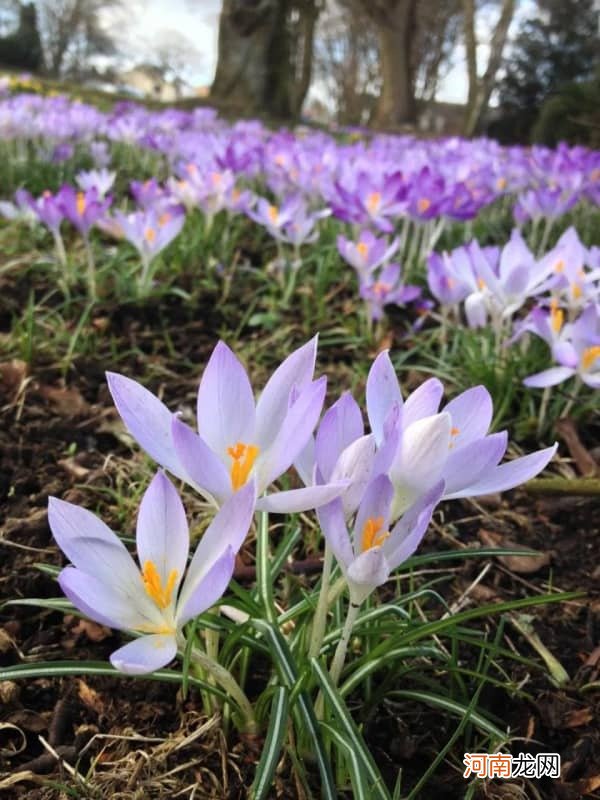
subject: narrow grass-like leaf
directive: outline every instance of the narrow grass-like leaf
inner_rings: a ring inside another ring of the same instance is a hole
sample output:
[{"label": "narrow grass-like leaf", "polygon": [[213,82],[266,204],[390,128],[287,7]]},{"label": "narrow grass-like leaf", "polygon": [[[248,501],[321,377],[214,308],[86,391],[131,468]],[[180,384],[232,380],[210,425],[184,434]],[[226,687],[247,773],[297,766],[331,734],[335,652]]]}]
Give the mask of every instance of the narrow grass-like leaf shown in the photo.
[{"label": "narrow grass-like leaf", "polygon": [[277,614],[274,604],[273,595],[273,583],[271,574],[269,554],[269,533],[268,528],[269,520],[269,516],[267,512],[259,512],[259,522],[257,528],[256,559],[256,574],[257,590],[263,609],[265,617],[270,623],[276,624]]},{"label": "narrow grass-like leaf", "polygon": [[321,722],[322,729],[326,730],[339,751],[342,751],[344,756],[349,766],[353,790],[353,797],[356,800],[368,800],[372,797],[363,772],[361,768],[361,762],[353,748],[347,739],[336,728]]},{"label": "narrow grass-like leaf", "polygon": [[[431,706],[446,711],[455,716],[463,718],[469,710],[469,706],[439,695],[435,695],[428,692],[417,690],[393,690],[388,693],[388,697],[400,697],[426,703]],[[506,735],[506,732],[499,729],[482,715],[474,711],[470,711],[470,721],[482,731],[499,739],[503,739]]]},{"label": "narrow grass-like leaf", "polygon": [[[94,675],[123,678],[132,678],[117,670],[110,664],[106,662],[84,661],[52,661],[23,664],[0,668],[0,681],[9,680],[13,681],[27,679],[63,677],[67,675]],[[173,670],[162,669],[151,673],[136,676],[136,680],[142,679],[178,683],[183,683],[183,675]],[[189,684],[199,689],[210,692],[218,696],[224,701],[231,702],[231,698],[223,691],[199,679],[189,675],[187,680]]]},{"label": "narrow grass-like leaf", "polygon": [[[306,692],[300,692],[293,707],[298,707],[300,716],[304,724],[304,733],[310,739],[321,777],[321,791],[323,800],[336,800],[337,794],[328,757],[324,745],[312,703]],[[287,644],[278,628],[261,619],[253,619],[249,621],[254,628],[262,633],[269,641],[272,659],[283,683],[291,692],[297,683],[299,678],[296,666]]]},{"label": "narrow grass-like leaf", "polygon": [[266,798],[272,787],[272,781],[280,756],[289,718],[289,705],[287,688],[280,686],[276,688],[271,707],[268,730],[250,794],[251,800],[262,800]]},{"label": "narrow grass-like leaf", "polygon": [[356,724],[350,715],[346,706],[333,684],[328,673],[316,659],[311,659],[312,666],[324,697],[333,711],[335,719],[350,742],[361,763],[361,766],[369,780],[369,797],[384,800],[390,800],[390,796],[382,776],[373,759]]}]

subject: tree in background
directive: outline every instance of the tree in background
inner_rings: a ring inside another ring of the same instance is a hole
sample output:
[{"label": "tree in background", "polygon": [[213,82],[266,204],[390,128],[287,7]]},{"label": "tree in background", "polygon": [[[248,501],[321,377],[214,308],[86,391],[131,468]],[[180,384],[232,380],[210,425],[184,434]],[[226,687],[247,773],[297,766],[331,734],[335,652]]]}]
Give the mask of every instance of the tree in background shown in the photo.
[{"label": "tree in background", "polygon": [[172,29],[163,29],[154,42],[148,42],[144,48],[146,53],[152,52],[151,62],[159,70],[165,80],[172,82],[178,96],[181,96],[182,87],[203,61],[203,57],[192,40],[179,31]]},{"label": "tree in background", "polygon": [[492,92],[496,84],[496,77],[501,64],[508,36],[508,32],[515,10],[515,0],[502,0],[500,12],[489,46],[489,54],[485,71],[481,77],[478,73],[476,22],[476,5],[475,0],[463,0],[464,37],[467,60],[468,86],[468,96],[464,127],[464,134],[469,137],[474,134],[488,106]]},{"label": "tree in background", "polygon": [[[543,103],[557,93],[569,83],[590,80],[598,67],[600,56],[600,43],[598,33],[598,13],[595,9],[595,0],[538,0],[536,14],[525,21],[511,49],[510,57],[505,68],[505,75],[498,88],[503,119],[490,130],[504,141],[525,141],[529,139]],[[583,92],[578,94],[586,104],[589,94]],[[571,116],[573,111],[571,101],[569,105]]]},{"label": "tree in background", "polygon": [[38,28],[36,9],[32,2],[21,5],[17,3],[4,3],[0,9],[5,24],[10,27],[11,21],[18,21],[16,30],[0,39],[0,62],[3,66],[35,72],[39,70],[42,65],[42,50]]},{"label": "tree in background", "polygon": [[39,22],[46,69],[51,76],[58,77],[66,74],[79,75],[88,67],[90,58],[99,55],[113,55],[116,50],[116,38],[119,28],[114,17],[110,23],[107,22],[107,14],[114,14],[123,7],[122,0],[37,0]]},{"label": "tree in background", "polygon": [[223,0],[219,29],[218,59],[216,73],[210,96],[242,113],[265,113],[284,118],[298,116],[311,82],[315,23],[322,7],[320,0]]}]

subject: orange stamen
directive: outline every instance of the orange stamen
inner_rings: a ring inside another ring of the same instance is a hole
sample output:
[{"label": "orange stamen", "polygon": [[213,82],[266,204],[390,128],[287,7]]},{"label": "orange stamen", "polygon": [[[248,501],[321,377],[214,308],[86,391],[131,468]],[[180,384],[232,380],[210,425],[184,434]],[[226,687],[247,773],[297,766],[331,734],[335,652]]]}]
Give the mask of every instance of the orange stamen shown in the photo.
[{"label": "orange stamen", "polygon": [[559,274],[563,272],[565,268],[565,263],[563,259],[559,259],[556,263],[554,267],[554,271]]},{"label": "orange stamen", "polygon": [[227,452],[233,461],[230,471],[231,484],[234,491],[236,491],[246,484],[248,478],[259,452],[259,446],[237,442],[234,446],[227,448]]},{"label": "orange stamen", "polygon": [[156,238],[156,231],[151,227],[147,227],[149,228],[146,228],[144,233],[144,237],[149,244],[153,244]]},{"label": "orange stamen", "polygon": [[581,360],[581,365],[583,370],[587,371],[591,369],[594,364],[596,360],[600,358],[600,345],[597,345],[586,348],[583,352]]},{"label": "orange stamen", "polygon": [[477,279],[477,284],[480,290],[481,289],[482,290],[486,288],[486,284],[484,280],[481,277]]},{"label": "orange stamen", "polygon": [[575,282],[571,285],[572,295],[574,299],[580,299],[583,293],[583,292],[582,288],[580,284],[576,282]]},{"label": "orange stamen", "polygon": [[497,181],[497,187],[499,190],[503,190],[506,188],[507,182],[506,178],[502,177],[499,177]]},{"label": "orange stamen", "polygon": [[79,215],[83,217],[86,207],[86,203],[85,194],[82,192],[78,192],[76,198],[76,208]]},{"label": "orange stamen", "polygon": [[268,209],[268,215],[270,219],[273,224],[277,224],[279,213],[279,208],[275,205],[270,205]]},{"label": "orange stamen", "polygon": [[375,518],[368,518],[363,528],[361,540],[361,545],[362,553],[374,547],[381,546],[383,543],[390,535],[388,531],[380,532],[384,521],[383,517],[379,517]]},{"label": "orange stamen", "polygon": [[564,321],[564,311],[558,307],[558,302],[556,298],[553,298],[551,302],[550,318],[552,330],[557,334],[559,333],[563,325]]},{"label": "orange stamen", "polygon": [[429,209],[431,205],[431,201],[427,198],[420,198],[417,203],[417,207],[420,213],[424,213]]},{"label": "orange stamen", "polygon": [[380,192],[373,192],[368,195],[366,205],[369,212],[373,214],[377,212],[380,206],[382,197]]},{"label": "orange stamen", "polygon": [[363,259],[366,259],[368,256],[369,247],[366,243],[361,241],[356,246],[356,248],[359,253]]},{"label": "orange stamen", "polygon": [[167,224],[171,219],[171,214],[168,212],[164,212],[159,218],[158,222],[161,227]]},{"label": "orange stamen", "polygon": [[147,560],[144,564],[142,572],[142,577],[145,589],[147,593],[159,608],[163,610],[170,605],[174,588],[178,577],[178,571],[174,569],[169,573],[165,586],[163,587],[161,578],[153,561]]}]

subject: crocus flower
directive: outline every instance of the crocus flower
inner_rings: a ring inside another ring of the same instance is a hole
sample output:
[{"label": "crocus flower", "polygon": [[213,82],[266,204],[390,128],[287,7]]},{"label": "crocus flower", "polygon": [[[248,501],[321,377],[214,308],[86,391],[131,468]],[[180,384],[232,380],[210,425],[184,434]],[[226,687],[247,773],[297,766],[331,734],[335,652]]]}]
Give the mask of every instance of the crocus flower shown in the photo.
[{"label": "crocus flower", "polygon": [[292,195],[284,200],[281,205],[273,204],[263,198],[258,198],[255,209],[247,209],[246,214],[256,222],[265,227],[268,232],[276,239],[281,238],[284,227],[293,222],[302,204],[302,198],[298,195]]},{"label": "crocus flower", "polygon": [[342,258],[354,268],[360,276],[364,276],[387,262],[392,257],[399,247],[399,239],[394,239],[389,246],[386,237],[377,238],[368,230],[362,230],[356,243],[340,234],[337,239],[337,249]]},{"label": "crocus flower", "polygon": [[143,209],[127,214],[118,211],[114,213],[113,219],[117,224],[122,236],[136,248],[146,268],[155,257],[174,240],[181,230],[185,221],[185,215],[176,206],[168,211],[159,212],[153,209]]},{"label": "crocus flower", "polygon": [[101,198],[100,194],[96,188],[85,191],[78,191],[70,185],[64,185],[56,196],[64,215],[85,238],[94,224],[104,216],[112,201],[112,197]]},{"label": "crocus flower", "polygon": [[387,475],[379,475],[368,485],[358,510],[350,533],[348,528],[341,501],[337,500],[320,508],[317,513],[323,533],[339,564],[348,584],[351,604],[358,607],[374,589],[387,581],[392,571],[409,558],[417,548],[425,534],[435,507],[440,500],[444,489],[443,480],[437,483],[406,510],[401,519],[391,528],[394,487]]},{"label": "crocus flower", "polygon": [[565,326],[560,346],[552,346],[552,353],[558,365],[526,378],[523,382],[526,386],[533,388],[541,388],[556,385],[574,376],[578,376],[582,382],[594,389],[600,388],[600,306],[591,303],[582,313],[576,321]]},{"label": "crocus flower", "polygon": [[221,341],[215,347],[200,382],[197,404],[198,433],[184,423],[157,398],[135,381],[115,373],[107,373],[109,387],[116,406],[128,430],[151,457],[177,477],[194,487],[212,504],[218,507],[254,477],[259,498],[256,508],[278,512],[288,512],[305,510],[329,501],[342,492],[346,484],[315,486],[282,492],[261,497],[268,486],[288,469],[304,447],[318,421],[325,395],[325,378],[312,381],[316,354],[316,338],[292,353],[274,372],[256,404],[246,371],[231,350]]},{"label": "crocus flower", "polygon": [[401,285],[401,269],[399,264],[393,263],[383,268],[374,280],[364,280],[359,287],[360,295],[366,302],[369,315],[373,321],[378,321],[384,316],[384,306],[389,305],[403,305],[413,301],[420,297],[421,291],[420,287],[409,285],[405,286]]},{"label": "crocus flower", "polygon": [[254,490],[250,484],[230,499],[217,514],[204,534],[188,567],[189,533],[184,509],[176,490],[163,473],[159,471],[144,494],[137,519],[136,542],[139,568],[118,536],[91,512],[53,497],[49,501],[49,522],[54,538],[72,564],[63,569],[58,580],[63,591],[75,606],[92,620],[116,629],[141,634],[138,638],[114,652],[110,660],[117,669],[128,674],[141,674],[151,672],[168,664],[176,656],[178,637],[183,625],[215,604],[226,590],[233,573],[235,557],[249,529],[254,510]]},{"label": "crocus flower", "polygon": [[95,188],[100,198],[104,198],[113,186],[116,176],[116,172],[111,172],[107,169],[95,169],[97,170],[83,171],[79,172],[76,176],[76,180],[78,185],[83,192],[87,192]]},{"label": "crocus flower", "polygon": [[507,446],[507,432],[488,434],[493,415],[492,400],[484,386],[474,387],[460,394],[438,412],[444,387],[438,379],[427,380],[404,401],[389,355],[386,350],[377,357],[370,370],[367,381],[367,413],[379,450],[373,470],[388,473],[394,487],[391,516],[395,519],[440,480],[445,482],[444,499],[476,496],[510,489],[532,478],[545,468],[557,450],[555,445],[500,465]]}]

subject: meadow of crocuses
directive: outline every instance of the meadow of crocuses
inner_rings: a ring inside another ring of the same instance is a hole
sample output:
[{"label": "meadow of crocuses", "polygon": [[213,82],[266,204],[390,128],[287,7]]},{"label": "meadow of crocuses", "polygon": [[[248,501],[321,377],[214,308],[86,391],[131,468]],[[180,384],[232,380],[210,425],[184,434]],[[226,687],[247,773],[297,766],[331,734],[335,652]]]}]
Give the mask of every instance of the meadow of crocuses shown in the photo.
[{"label": "meadow of crocuses", "polygon": [[[219,784],[182,766],[182,785],[161,784],[167,769],[148,755],[139,796],[177,796],[195,783],[200,796],[417,798],[448,781],[456,797],[486,796],[486,780],[462,778],[461,752],[523,753],[525,730],[485,700],[491,687],[514,704],[523,703],[542,685],[564,688],[571,678],[522,615],[587,601],[544,578],[538,586],[513,575],[511,558],[540,558],[512,536],[496,546],[459,531],[461,517],[502,531],[509,512],[501,496],[549,470],[561,492],[577,486],[583,452],[592,465],[600,398],[600,154],[577,146],[504,148],[490,140],[430,140],[357,131],[273,130],[259,121],[226,122],[210,108],[150,110],[127,102],[106,113],[67,97],[7,93],[0,103],[0,280],[6,303],[2,315],[2,364],[11,437],[28,442],[44,401],[59,409],[64,450],[53,453],[43,438],[30,444],[45,465],[60,464],[65,475],[33,494],[17,490],[19,469],[34,469],[37,455],[6,455],[5,520],[47,504],[36,596],[18,584],[20,560],[2,618],[17,621],[14,657],[0,672],[3,681],[54,679],[116,682],[118,674],[173,683],[199,727],[214,720],[225,764],[233,753],[245,753],[243,766],[225,767]],[[18,633],[47,623],[62,631],[64,613],[97,624],[99,644],[27,657]],[[76,796],[109,796],[121,786],[89,740],[61,770],[61,779]],[[416,759],[393,745],[396,728],[408,740],[424,736],[413,710],[427,708],[427,726],[443,724]],[[541,525],[545,514],[526,499],[514,514],[523,530]],[[483,580],[501,557],[495,593],[482,594]],[[557,797],[539,775],[535,797]],[[568,423],[570,448],[554,441]],[[523,639],[517,646],[504,630],[510,623]],[[551,750],[540,729],[535,747]],[[100,736],[108,715],[94,720]],[[181,748],[196,740],[188,730]]]}]

